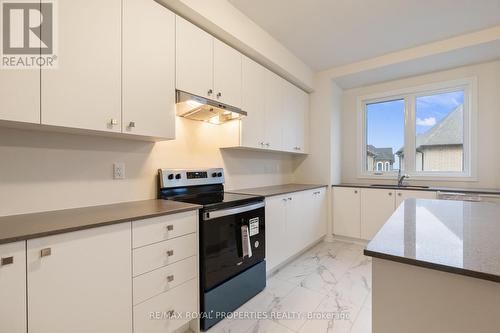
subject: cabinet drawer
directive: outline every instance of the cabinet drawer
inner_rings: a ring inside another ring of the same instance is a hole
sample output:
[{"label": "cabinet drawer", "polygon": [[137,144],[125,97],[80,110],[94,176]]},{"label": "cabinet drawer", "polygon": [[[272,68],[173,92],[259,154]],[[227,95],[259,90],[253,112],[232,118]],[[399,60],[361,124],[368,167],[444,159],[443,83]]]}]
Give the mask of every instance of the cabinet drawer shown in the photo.
[{"label": "cabinet drawer", "polygon": [[162,216],[133,222],[132,227],[133,248],[137,248],[143,246],[159,242],[195,232],[197,227],[196,225],[198,220],[198,211],[191,211],[184,213]]},{"label": "cabinet drawer", "polygon": [[138,304],[152,297],[173,289],[174,288],[196,277],[197,267],[197,256],[193,256],[186,259],[153,271],[134,278],[133,285],[134,305]]},{"label": "cabinet drawer", "polygon": [[196,234],[190,234],[185,236],[172,239],[133,250],[133,275],[136,276],[173,263],[192,256],[196,254],[197,244]]},{"label": "cabinet drawer", "polygon": [[[134,307],[133,315],[134,317],[134,333],[164,333],[171,332],[190,321],[184,314],[198,311],[197,306],[197,298],[198,288],[195,278],[165,293],[159,295]],[[182,318],[173,318],[169,319],[167,315],[168,311],[174,311],[175,313],[182,314]]]}]

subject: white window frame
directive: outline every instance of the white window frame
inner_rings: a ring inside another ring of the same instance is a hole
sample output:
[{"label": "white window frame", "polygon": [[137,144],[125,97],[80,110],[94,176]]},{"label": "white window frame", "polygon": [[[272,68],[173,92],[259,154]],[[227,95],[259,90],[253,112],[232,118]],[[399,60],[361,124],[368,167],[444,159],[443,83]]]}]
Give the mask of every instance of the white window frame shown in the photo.
[{"label": "white window frame", "polygon": [[[358,172],[358,178],[381,179],[393,179],[397,177],[398,170],[378,172],[366,170],[366,105],[374,103],[401,99],[405,101],[405,136],[404,140],[405,168],[403,172],[410,175],[411,179],[438,181],[477,181],[476,168],[476,136],[477,108],[477,77],[470,77],[461,79],[418,86],[382,93],[361,96],[357,98],[358,120],[357,140]],[[460,172],[445,171],[441,172],[434,172],[416,171],[415,157],[416,123],[416,101],[417,97],[449,92],[464,90],[464,135],[463,156],[464,170]]]}]

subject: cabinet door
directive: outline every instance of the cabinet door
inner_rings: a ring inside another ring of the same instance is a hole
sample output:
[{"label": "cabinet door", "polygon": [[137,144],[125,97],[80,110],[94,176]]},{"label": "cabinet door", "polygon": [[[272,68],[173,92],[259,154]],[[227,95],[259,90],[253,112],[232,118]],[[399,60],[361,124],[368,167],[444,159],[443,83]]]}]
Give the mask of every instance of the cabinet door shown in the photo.
[{"label": "cabinet door", "polygon": [[40,123],[40,70],[23,70],[19,69],[5,70],[1,69],[0,82],[0,120],[14,121],[32,123]]},{"label": "cabinet door", "polygon": [[232,106],[241,107],[242,99],[242,55],[236,50],[216,39],[214,39],[214,62],[213,66],[214,70],[214,91],[216,100]]},{"label": "cabinet door", "polygon": [[264,81],[265,91],[264,101],[265,103],[265,118],[266,130],[265,147],[274,150],[282,150],[282,135],[283,113],[283,93],[285,81],[270,71],[266,70],[266,76]]},{"label": "cabinet door", "polygon": [[394,211],[395,203],[395,190],[377,189],[361,189],[361,239],[371,240],[379,230],[387,221]]},{"label": "cabinet door", "polygon": [[213,92],[213,46],[214,38],[204,31],[179,16],[176,16],[176,89],[191,93],[200,96],[215,99],[215,95]]},{"label": "cabinet door", "polygon": [[396,193],[396,202],[395,207],[396,209],[400,206],[403,201],[409,198],[428,199],[436,199],[436,192],[428,191],[402,190],[398,190]]},{"label": "cabinet door", "polygon": [[164,7],[152,0],[128,0],[123,2],[123,132],[132,134],[173,139],[175,138],[175,15]]},{"label": "cabinet door", "polygon": [[282,121],[283,125],[283,149],[286,151],[301,153],[306,152],[306,144],[305,140],[308,123],[306,117],[308,106],[308,94],[286,81],[284,87],[283,112],[283,117]]},{"label": "cabinet door", "polygon": [[266,225],[266,252],[267,270],[268,272],[286,260],[287,256],[287,250],[286,246],[287,242],[286,212],[287,198],[286,196],[276,196],[272,197],[266,198],[266,207],[265,211]]},{"label": "cabinet door", "polygon": [[335,187],[333,190],[333,202],[334,234],[336,235],[356,238],[360,238],[361,233],[360,228],[361,217],[360,210],[361,209],[360,202],[360,189],[354,188],[349,188]]},{"label": "cabinet door", "polygon": [[78,1],[65,0],[57,2],[58,20],[58,69],[42,69],[41,78],[41,120],[42,124],[121,133],[121,0],[110,0],[104,1],[98,0]]},{"label": "cabinet door", "polygon": [[312,226],[314,223],[309,215],[313,209],[313,200],[311,194],[307,192],[299,192],[288,194],[287,198],[286,223],[287,221],[286,245],[288,248],[288,257],[295,255],[301,251],[310,243],[312,236]]},{"label": "cabinet door", "polygon": [[69,333],[107,332],[112,333],[131,332],[132,324],[131,224],[123,223],[110,226],[35,239],[27,240],[28,294],[28,332],[33,333]]},{"label": "cabinet door", "polygon": [[266,126],[264,105],[265,87],[263,84],[266,76],[266,70],[260,65],[246,57],[243,57],[242,72],[242,109],[247,112],[247,116],[242,118],[241,123],[241,146],[255,148],[263,148],[265,137],[265,126]]},{"label": "cabinet door", "polygon": [[1,297],[0,308],[0,332],[17,333],[27,333],[26,320],[26,262],[25,241],[0,245],[0,293]]},{"label": "cabinet door", "polygon": [[327,197],[326,188],[320,188],[313,191],[315,219],[316,223],[315,222],[314,228],[313,241],[316,241],[327,234]]}]

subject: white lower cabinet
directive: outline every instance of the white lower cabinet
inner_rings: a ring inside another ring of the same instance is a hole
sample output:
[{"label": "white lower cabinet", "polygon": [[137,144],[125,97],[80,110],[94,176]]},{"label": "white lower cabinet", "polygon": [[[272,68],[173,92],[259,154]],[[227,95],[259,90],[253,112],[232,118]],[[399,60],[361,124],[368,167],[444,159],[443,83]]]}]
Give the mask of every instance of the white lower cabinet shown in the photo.
[{"label": "white lower cabinet", "polygon": [[334,187],[333,192],[333,211],[334,235],[371,240],[375,235],[404,200],[409,198],[430,199],[436,199],[436,192],[430,191],[381,189],[345,187]]},{"label": "white lower cabinet", "polygon": [[166,333],[189,327],[196,332],[199,328],[198,321],[185,315],[189,313],[195,313],[199,311],[198,254],[198,210],[184,213],[170,215],[133,222],[132,230],[133,246],[133,303],[134,333]]},{"label": "white lower cabinet", "polygon": [[360,199],[361,193],[360,189],[352,188],[335,187],[333,190],[333,210],[334,234],[354,238],[360,238],[361,222],[361,206]]},{"label": "white lower cabinet", "polygon": [[26,243],[23,241],[0,245],[0,314],[0,332],[11,333],[26,333],[26,260],[26,251],[25,247]]},{"label": "white lower cabinet", "polygon": [[171,290],[156,296],[134,307],[134,333],[168,333],[173,331],[188,323],[191,319],[185,314],[197,312],[197,302],[198,286],[196,278],[189,281]]},{"label": "white lower cabinet", "polygon": [[196,278],[197,266],[198,263],[197,256],[193,256],[186,259],[170,265],[157,269],[150,273],[141,275],[133,279],[134,301],[134,306],[146,300],[162,293],[170,290],[192,279]]},{"label": "white lower cabinet", "polygon": [[265,219],[266,217],[266,263],[267,271],[269,271],[276,267],[287,259],[287,250],[286,248],[287,240],[283,238],[286,233],[286,212],[287,196],[273,196],[275,197],[266,198]]},{"label": "white lower cabinet", "polygon": [[13,333],[110,333],[171,332],[188,326],[195,331],[199,329],[197,319],[186,317],[184,313],[195,313],[199,310],[198,259],[198,211],[188,212],[66,233],[0,245],[0,332]]},{"label": "white lower cabinet", "polygon": [[82,333],[95,332],[118,333],[132,332],[132,321],[131,231],[131,223],[123,223],[114,225],[34,239],[27,241],[27,277],[28,299],[28,332],[33,333]]},{"label": "white lower cabinet", "polygon": [[392,214],[395,208],[395,190],[375,189],[362,189],[361,194],[361,238],[368,240],[372,239],[381,227],[382,227]]},{"label": "white lower cabinet", "polygon": [[432,191],[425,191],[399,190],[397,191],[396,192],[396,201],[395,208],[397,209],[403,201],[409,198],[430,199],[436,199],[437,197],[437,193]]},{"label": "white lower cabinet", "polygon": [[196,255],[197,243],[196,234],[191,234],[185,236],[176,238],[136,249],[133,252],[133,275],[136,276],[187,258]]},{"label": "white lower cabinet", "polygon": [[318,189],[298,192],[266,198],[266,268],[268,272],[274,269],[291,257],[299,253],[310,245],[317,241],[326,234],[326,208],[326,188],[320,188]]}]

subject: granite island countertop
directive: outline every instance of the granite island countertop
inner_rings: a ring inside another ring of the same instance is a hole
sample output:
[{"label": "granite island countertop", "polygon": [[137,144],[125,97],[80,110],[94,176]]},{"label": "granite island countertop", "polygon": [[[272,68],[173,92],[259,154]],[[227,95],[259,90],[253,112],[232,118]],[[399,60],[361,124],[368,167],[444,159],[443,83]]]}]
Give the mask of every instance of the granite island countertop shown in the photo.
[{"label": "granite island countertop", "polygon": [[407,199],[395,212],[369,243],[364,251],[365,255],[373,257],[482,279],[500,283],[500,204],[496,203],[417,199]]},{"label": "granite island countertop", "polygon": [[327,187],[327,185],[301,184],[286,184],[282,185],[278,185],[261,187],[235,190],[227,191],[232,193],[247,194],[268,197],[285,194],[320,188]]},{"label": "granite island countertop", "polygon": [[165,200],[144,200],[140,201],[129,202],[107,205],[103,205],[71,209],[7,216],[0,217],[0,244],[24,240],[92,228],[119,223],[126,222],[195,210],[198,210],[202,206],[175,201]]}]

